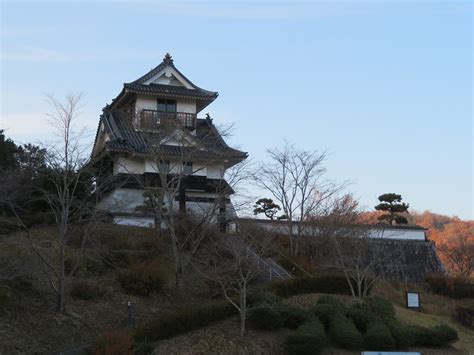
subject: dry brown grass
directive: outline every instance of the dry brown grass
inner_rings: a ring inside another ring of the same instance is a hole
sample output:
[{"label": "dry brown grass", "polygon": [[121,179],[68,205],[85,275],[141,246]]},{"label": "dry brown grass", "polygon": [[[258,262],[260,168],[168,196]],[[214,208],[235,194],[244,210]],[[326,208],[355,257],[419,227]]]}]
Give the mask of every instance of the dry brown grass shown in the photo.
[{"label": "dry brown grass", "polygon": [[[54,313],[54,294],[45,276],[41,262],[31,249],[22,232],[0,237],[0,260],[11,260],[17,262],[24,274],[30,276],[33,282],[33,292],[21,292],[10,299],[4,309],[0,311],[0,354],[48,353],[83,344],[92,343],[105,329],[115,329],[125,325],[127,317],[127,302],[132,301],[134,321],[138,323],[153,319],[161,313],[205,300],[190,292],[181,298],[174,294],[172,277],[161,293],[143,297],[129,295],[123,292],[116,278],[121,270],[143,262],[152,262],[153,267],[170,266],[168,242],[166,238],[157,237],[152,230],[140,228],[130,228],[105,224],[99,226],[90,237],[85,254],[96,261],[102,261],[103,252],[109,252],[112,246],[119,246],[118,254],[129,259],[125,264],[114,267],[109,264],[103,274],[94,274],[80,272],[71,278],[71,282],[85,280],[100,284],[106,293],[99,300],[89,301],[74,299],[67,294],[66,301],[66,315]],[[44,227],[33,230],[33,238],[43,252],[54,260],[54,249],[56,248],[55,227]],[[72,240],[70,251],[72,255],[76,252],[78,243],[74,236]]]}]

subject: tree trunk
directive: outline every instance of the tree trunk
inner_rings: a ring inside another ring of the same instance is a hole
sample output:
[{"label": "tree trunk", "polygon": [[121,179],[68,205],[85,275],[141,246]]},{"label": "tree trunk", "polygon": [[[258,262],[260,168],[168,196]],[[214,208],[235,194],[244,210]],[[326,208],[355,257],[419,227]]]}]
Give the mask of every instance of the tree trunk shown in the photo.
[{"label": "tree trunk", "polygon": [[178,293],[181,293],[184,287],[183,274],[182,266],[181,263],[179,263],[175,272],[175,288]]},{"label": "tree trunk", "polygon": [[60,242],[59,265],[59,272],[57,288],[57,303],[56,308],[57,312],[65,313],[65,283],[66,279],[65,272],[65,236],[63,231],[59,241]]},{"label": "tree trunk", "polygon": [[246,286],[245,283],[240,293],[240,336],[243,337],[245,333],[246,329],[246,312],[247,308],[246,301]]},{"label": "tree trunk", "polygon": [[57,312],[64,313],[65,311],[65,301],[64,297],[65,291],[65,280],[64,275],[62,275],[58,278],[57,303],[56,308]]}]

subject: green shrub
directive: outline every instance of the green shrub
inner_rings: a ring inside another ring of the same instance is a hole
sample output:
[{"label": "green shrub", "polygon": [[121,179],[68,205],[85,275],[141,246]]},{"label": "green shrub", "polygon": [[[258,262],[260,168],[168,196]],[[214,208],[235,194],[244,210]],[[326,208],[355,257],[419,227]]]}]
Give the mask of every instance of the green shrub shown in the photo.
[{"label": "green shrub", "polygon": [[287,297],[298,294],[311,293],[323,293],[346,294],[351,294],[350,288],[344,274],[324,274],[319,276],[310,277],[292,278],[290,279],[277,281],[270,284],[270,289],[279,296],[283,297]]},{"label": "green shrub", "polygon": [[457,331],[451,327],[448,326],[443,324],[444,325],[435,326],[432,330],[436,335],[436,337],[438,341],[439,346],[446,346],[455,342],[459,339],[458,336]]},{"label": "green shrub", "polygon": [[360,349],[362,342],[362,338],[360,334],[352,321],[348,318],[342,315],[338,314],[331,319],[329,323],[329,332],[332,340],[336,343],[343,348],[348,349]]},{"label": "green shrub", "polygon": [[275,308],[267,307],[260,307],[249,311],[248,318],[248,322],[250,327],[256,329],[271,330],[275,330],[283,327],[285,323],[285,319],[283,315],[277,311],[276,306]]},{"label": "green shrub", "polygon": [[346,313],[347,307],[343,302],[336,298],[332,296],[328,296],[324,295],[319,298],[317,304],[311,309],[312,313],[320,319],[328,329],[330,321],[334,318],[338,316],[342,316]]},{"label": "green shrub", "polygon": [[[281,297],[277,296],[275,293],[271,292],[266,289],[256,288],[258,289],[253,289],[248,293],[247,298],[247,302],[249,305],[262,306],[272,307],[276,304],[280,303]],[[219,284],[219,289],[221,287]]]},{"label": "green shrub", "polygon": [[474,298],[474,283],[472,279],[468,279],[460,277],[455,277],[442,274],[432,274],[425,277],[425,281],[428,285],[430,290],[435,293],[446,296],[456,299],[469,298]]},{"label": "green shrub", "polygon": [[474,300],[473,302],[467,303],[464,305],[459,305],[455,308],[454,317],[455,320],[462,325],[469,328],[474,328]]},{"label": "green shrub", "polygon": [[296,329],[305,323],[312,321],[314,319],[310,316],[312,315],[306,311],[299,308],[296,308],[284,305],[279,305],[276,309],[279,314],[280,314],[284,321],[284,327],[291,329]]},{"label": "green shrub", "polygon": [[319,297],[317,303],[320,304],[329,304],[333,305],[338,308],[343,312],[347,311],[346,310],[346,305],[344,302],[337,298],[333,296],[329,295],[323,295]]},{"label": "green shrub", "polygon": [[91,300],[96,300],[102,298],[106,291],[100,286],[94,283],[87,281],[78,281],[73,283],[70,290],[70,294],[74,299]]},{"label": "green shrub", "polygon": [[446,325],[441,325],[430,328],[419,326],[408,326],[409,331],[413,334],[413,345],[417,346],[436,347],[445,347],[454,342],[457,341],[458,337],[457,332],[452,328]]},{"label": "green shrub", "polygon": [[404,349],[410,347],[414,345],[416,340],[416,329],[413,329],[409,326],[403,325],[397,320],[391,320],[385,323],[389,329],[392,336],[395,342],[396,348],[400,349]]},{"label": "green shrub", "polygon": [[346,312],[346,316],[351,319],[354,323],[359,332],[364,333],[366,332],[368,327],[371,322],[375,321],[376,317],[365,309],[362,308],[362,305],[358,304],[353,304],[348,308]]},{"label": "green shrub", "polygon": [[395,310],[393,304],[389,301],[385,299],[378,297],[368,297],[363,300],[362,306],[362,310],[374,316],[376,316],[384,321],[395,319]]},{"label": "green shrub", "polygon": [[314,321],[305,324],[298,328],[295,333],[287,337],[284,343],[284,347],[287,353],[291,355],[320,354],[326,343],[326,336],[323,325],[318,321]]},{"label": "green shrub", "polygon": [[152,293],[157,293],[161,291],[165,283],[166,275],[163,270],[152,265],[141,265],[121,273],[118,277],[118,280],[122,288],[129,293],[141,296],[148,296]]},{"label": "green shrub", "polygon": [[395,347],[395,341],[388,327],[382,321],[377,321],[371,324],[370,324],[364,337],[364,344],[367,350],[393,350]]},{"label": "green shrub", "polygon": [[187,307],[174,312],[168,312],[157,317],[157,319],[147,322],[139,326],[134,333],[134,338],[136,342],[141,343],[151,342],[172,337],[207,325],[213,322],[225,319],[235,314],[236,310],[230,303],[221,301],[207,304]]}]

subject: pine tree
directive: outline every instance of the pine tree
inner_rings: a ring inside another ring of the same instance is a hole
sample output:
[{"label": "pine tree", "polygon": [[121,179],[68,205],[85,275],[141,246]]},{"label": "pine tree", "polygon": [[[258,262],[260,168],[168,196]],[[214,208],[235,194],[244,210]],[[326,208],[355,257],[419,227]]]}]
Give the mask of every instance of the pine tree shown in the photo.
[{"label": "pine tree", "polygon": [[408,222],[407,218],[400,214],[407,212],[409,204],[402,202],[402,198],[400,194],[390,193],[379,195],[378,200],[381,202],[374,208],[378,211],[388,212],[378,217],[378,221],[385,221],[392,225],[395,223],[398,224],[407,224]]},{"label": "pine tree", "polygon": [[274,203],[272,199],[264,198],[260,198],[262,199],[257,200],[254,206],[254,210],[253,211],[255,215],[262,213],[267,217],[273,220],[276,214],[281,210],[280,206]]}]

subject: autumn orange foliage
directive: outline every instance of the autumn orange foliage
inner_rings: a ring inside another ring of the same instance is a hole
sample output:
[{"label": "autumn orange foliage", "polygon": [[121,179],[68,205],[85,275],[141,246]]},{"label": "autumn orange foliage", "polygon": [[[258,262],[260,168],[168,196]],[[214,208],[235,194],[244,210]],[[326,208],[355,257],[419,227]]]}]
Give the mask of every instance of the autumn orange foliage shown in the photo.
[{"label": "autumn orange foliage", "polygon": [[[418,225],[428,229],[427,234],[429,240],[434,241],[440,258],[448,271],[454,274],[465,276],[472,276],[474,273],[474,221],[470,220],[465,221],[458,218],[434,213],[427,211],[421,213],[417,212],[411,212],[407,217],[410,225]],[[377,217],[382,213],[377,211],[362,213],[362,222],[367,223],[378,223]]]}]

